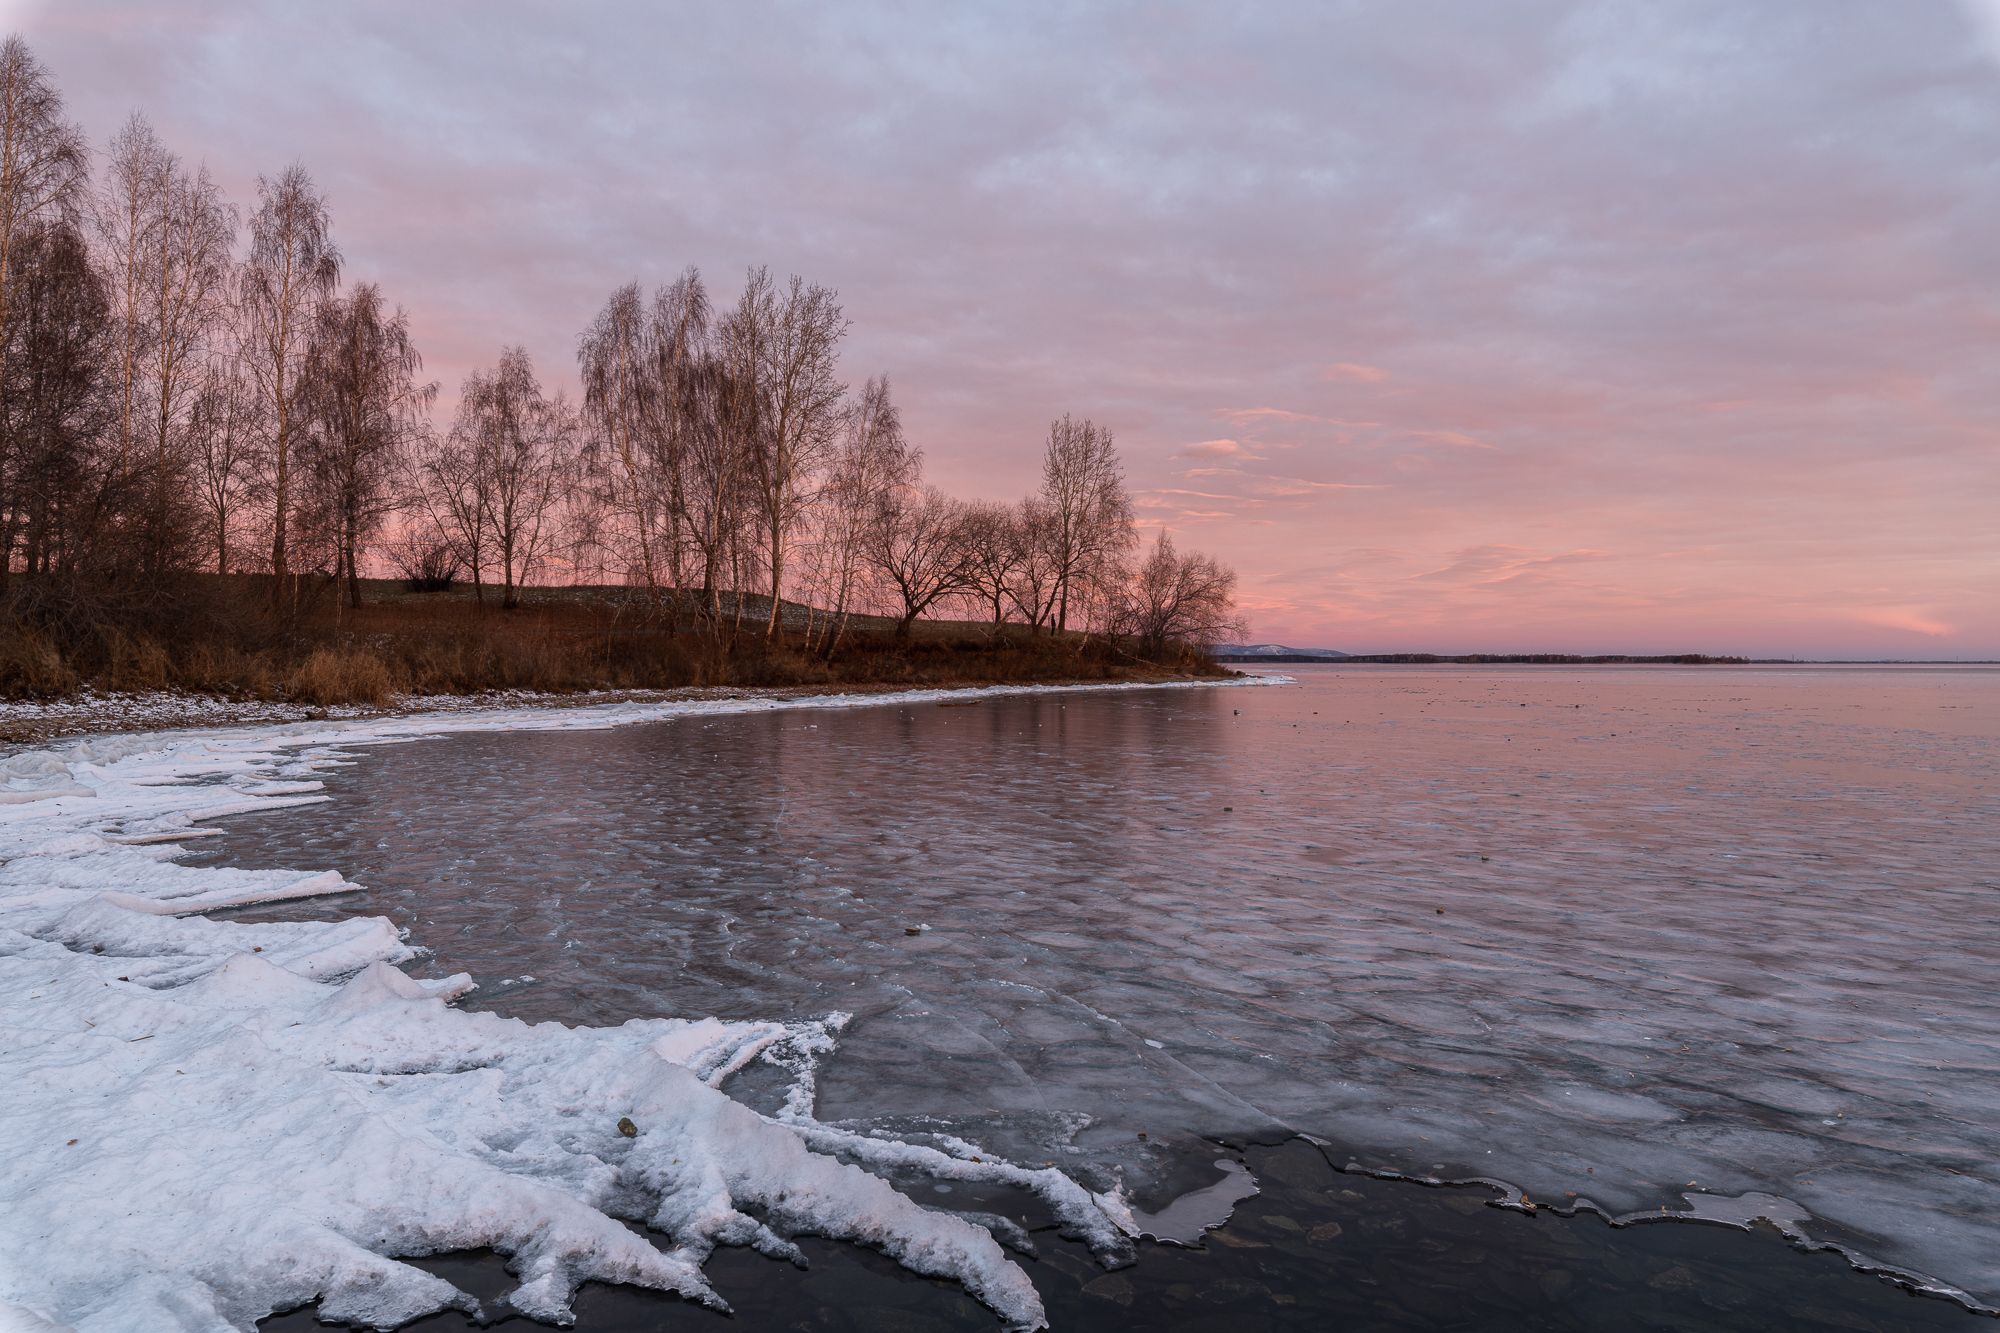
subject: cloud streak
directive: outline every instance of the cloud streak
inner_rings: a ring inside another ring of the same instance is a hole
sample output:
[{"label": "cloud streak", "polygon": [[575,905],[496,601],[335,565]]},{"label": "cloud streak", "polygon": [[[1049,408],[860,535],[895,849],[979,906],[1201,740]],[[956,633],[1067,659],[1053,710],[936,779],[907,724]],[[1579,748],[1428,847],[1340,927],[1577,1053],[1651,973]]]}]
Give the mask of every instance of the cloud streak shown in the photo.
[{"label": "cloud streak", "polygon": [[1179,451],[1179,456],[1203,459],[1247,459],[1256,457],[1249,448],[1235,439],[1220,438],[1189,444]]},{"label": "cloud streak", "polygon": [[1327,367],[1322,373],[1322,378],[1333,381],[1364,384],[1379,384],[1390,378],[1388,371],[1379,367],[1357,362],[1338,362]]}]

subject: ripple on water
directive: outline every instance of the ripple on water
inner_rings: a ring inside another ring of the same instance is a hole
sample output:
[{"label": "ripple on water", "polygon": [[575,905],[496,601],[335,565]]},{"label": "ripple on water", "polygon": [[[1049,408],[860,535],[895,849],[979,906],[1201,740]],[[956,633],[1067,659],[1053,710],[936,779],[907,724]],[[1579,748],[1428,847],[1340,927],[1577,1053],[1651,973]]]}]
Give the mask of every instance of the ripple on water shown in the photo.
[{"label": "ripple on water", "polygon": [[825,714],[808,730],[779,713],[577,734],[464,736],[382,750],[331,777],[332,805],[236,823],[203,851],[226,864],[330,866],[370,887],[345,909],[391,914],[449,970],[537,980],[487,990],[481,1002],[527,1017],[603,1023],[638,1015],[799,1016],[839,1009],[858,1015],[820,1086],[826,1117],[933,1116],[1011,1156],[1165,1184],[1164,1163],[1209,1136],[1315,1133],[1368,1164],[1422,1176],[1507,1179],[1541,1200],[1587,1197],[1614,1214],[1683,1207],[1682,1195],[1773,1194],[1810,1212],[1809,1230],[2000,1302],[2000,916],[2000,672],[1965,671],[1300,669],[1294,689],[995,699],[968,709],[886,707]]}]

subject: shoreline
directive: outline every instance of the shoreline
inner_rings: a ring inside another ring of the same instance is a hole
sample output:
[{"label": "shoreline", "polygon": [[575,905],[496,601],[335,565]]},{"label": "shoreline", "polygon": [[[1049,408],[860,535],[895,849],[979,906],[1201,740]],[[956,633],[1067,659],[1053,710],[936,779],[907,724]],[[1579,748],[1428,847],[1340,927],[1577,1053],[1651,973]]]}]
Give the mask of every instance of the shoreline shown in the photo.
[{"label": "shoreline", "polygon": [[[1912,1296],[1936,1300],[1975,1316],[1992,1317],[2000,1310],[1960,1287],[1915,1268],[1878,1258],[1861,1242],[1787,1198],[1758,1194],[1686,1193],[1678,1205],[1621,1212],[1575,1196],[1560,1200],[1528,1199],[1522,1188],[1504,1179],[1471,1174],[1425,1172],[1352,1147],[1337,1159],[1333,1144],[1306,1133],[1282,1139],[1243,1138],[1241,1151],[1275,1149],[1294,1139],[1315,1145],[1336,1175],[1484,1196],[1485,1206],[1528,1216],[1544,1213],[1567,1222],[1592,1221],[1614,1231],[1678,1221],[1739,1232],[1771,1232],[1796,1252],[1834,1255],[1856,1275],[1877,1279]],[[833,690],[789,687],[760,690],[711,689],[656,692],[676,696],[660,703],[799,702],[841,700],[862,707],[868,698],[886,693],[910,696],[908,703],[954,703],[936,697],[953,691],[937,688],[914,691],[886,687]],[[1288,676],[1277,673],[1238,673],[1232,678],[1195,677],[1124,682],[1083,681],[1065,684],[965,687],[956,692],[987,698],[1020,694],[1213,685],[1235,686],[1290,683]],[[1148,1239],[1172,1246],[1188,1243],[1144,1233]],[[1203,1233],[1226,1224],[1229,1208],[1223,1210],[1224,1223],[1202,1222]],[[1238,1140],[1233,1133],[1211,1139],[1219,1144]],[[1177,1194],[1165,1200],[1167,1206],[1187,1201]],[[577,698],[575,705],[615,701]],[[654,700],[636,699],[641,707]]]},{"label": "shoreline", "polygon": [[330,721],[342,722],[469,713],[503,709],[567,710],[621,704],[656,705],[743,699],[782,700],[938,691],[969,691],[999,688],[1063,690],[1089,686],[1142,688],[1159,685],[1231,685],[1250,678],[1253,673],[1227,669],[1220,675],[1158,674],[1111,679],[1080,677],[1028,682],[974,680],[925,686],[881,681],[767,686],[726,685],[560,691],[505,690],[398,695],[387,705],[351,704],[320,705],[304,701],[253,699],[177,690],[121,691],[86,688],[48,699],[0,699],[0,757],[79,737]]},{"label": "shoreline", "polygon": [[[1270,1143],[1214,1144],[1214,1155],[1255,1176],[1256,1188],[1195,1244],[1139,1239],[1132,1265],[1108,1272],[1046,1222],[1027,1228],[1037,1252],[1030,1261],[1051,1327],[1076,1333],[1137,1327],[1311,1331],[1332,1327],[1422,1327],[1420,1321],[1475,1317],[1490,1327],[1575,1326],[1560,1317],[1589,1318],[1592,1327],[1679,1326],[1678,1320],[1720,1332],[1772,1327],[1910,1333],[1979,1328],[1989,1315],[1882,1273],[1860,1270],[1765,1227],[1615,1225],[1590,1215],[1560,1215],[1554,1226],[1486,1194],[1481,1185],[1375,1174],[1340,1166],[1309,1136]],[[805,1239],[810,1269],[781,1274],[744,1250],[718,1251],[709,1268],[735,1298],[736,1319],[748,1327],[844,1333],[875,1325],[920,1327],[944,1333],[988,1333],[997,1326],[990,1312],[956,1290],[911,1274],[865,1249]],[[578,1292],[575,1327],[588,1333],[637,1333],[677,1325],[682,1303],[635,1287],[591,1285]],[[510,1279],[500,1255],[472,1250],[413,1261],[487,1300],[504,1294]],[[260,1333],[306,1333],[324,1326],[311,1305],[260,1320]],[[478,1325],[444,1314],[425,1326],[471,1330]]]},{"label": "shoreline", "polygon": [[[302,728],[268,748],[297,755],[320,749],[326,758],[343,745],[413,739],[420,733],[430,734],[424,723],[431,720],[478,713],[502,714],[508,712],[529,719],[528,730],[538,725],[564,727],[563,713],[598,707],[601,715],[570,720],[571,725],[592,729],[691,713],[751,711],[792,706],[812,707],[811,700],[819,700],[822,707],[867,707],[883,695],[901,695],[904,704],[915,705],[957,702],[944,696],[970,694],[978,699],[1047,692],[1054,693],[1156,688],[1190,688],[1202,685],[1252,686],[1283,683],[1284,677],[1240,677],[1230,678],[1189,678],[1119,682],[1098,681],[1067,685],[1017,685],[979,688],[910,690],[855,688],[833,691],[803,687],[751,690],[724,688],[673,691],[621,692],[625,698],[608,698],[608,694],[556,696],[555,702],[568,707],[538,708],[517,696],[457,696],[442,700],[412,700],[400,710],[350,710],[347,718],[333,718],[330,710],[319,710],[329,716],[294,720],[344,723],[326,729],[335,733],[351,728],[365,734],[349,736],[315,734],[312,728]],[[1596,1235],[1590,1225],[1592,1209],[1539,1203],[1530,1208],[1515,1205],[1507,1187],[1495,1181],[1443,1179],[1366,1169],[1352,1162],[1343,1165],[1319,1143],[1316,1154],[1322,1163],[1311,1170],[1316,1177],[1322,1169],[1332,1172],[1331,1182],[1322,1176],[1277,1214],[1302,1225],[1278,1227],[1274,1234],[1269,1225],[1246,1235],[1243,1229],[1265,1205],[1250,1204],[1251,1215],[1233,1228],[1226,1221],[1211,1245],[1203,1244],[1202,1252],[1218,1255],[1239,1250],[1268,1250],[1274,1245],[1298,1245],[1301,1229],[1309,1235],[1332,1223],[1330,1241],[1339,1238],[1339,1222],[1345,1221],[1352,1236],[1371,1214],[1384,1222],[1384,1242],[1401,1237],[1392,1227],[1397,1218],[1419,1213],[1444,1219],[1440,1225],[1449,1225],[1450,1210],[1439,1211],[1432,1200],[1398,1198],[1394,1203],[1384,1196],[1377,1204],[1388,1204],[1387,1212],[1377,1213],[1364,1207],[1357,1213],[1343,1206],[1333,1213],[1315,1210],[1328,1189],[1368,1191],[1361,1176],[1389,1184],[1427,1186],[1480,1211],[1472,1216],[1491,1219],[1495,1212],[1529,1215],[1547,1210],[1569,1223],[1582,1223],[1586,1229],[1574,1235]],[[1187,1304],[1172,1293],[1189,1274],[1184,1263],[1208,1263],[1216,1261],[1172,1259],[1171,1268],[1161,1269],[1158,1253],[1143,1273],[1097,1266],[1093,1257],[1081,1250],[1069,1256],[1076,1262],[1066,1266],[1080,1271],[1074,1284],[1065,1279],[1051,1284],[1051,1269],[1033,1264],[1026,1270],[1036,1275],[1055,1309],[1078,1313],[1089,1308],[1108,1316],[1113,1309],[1126,1313],[1148,1308],[1162,1312]],[[1961,1293],[1942,1284],[1932,1285],[1905,1270],[1864,1263],[1844,1247],[1812,1243],[1804,1237],[1790,1233],[1780,1224],[1776,1228],[1793,1250],[1833,1249],[1851,1270],[1883,1279],[1887,1285],[1920,1296],[1939,1299],[1945,1306],[1979,1315],[1990,1313],[1970,1304]],[[326,798],[308,793],[297,779],[311,776],[307,771],[291,771],[290,764],[277,764],[255,782],[247,772],[230,785],[259,808],[272,808]],[[1277,1314],[1277,1309],[1267,1309],[1247,1284],[1259,1279],[1257,1273],[1231,1271],[1213,1274],[1210,1280],[1252,1302],[1240,1313]],[[1618,1217],[1596,1213],[1594,1220],[1614,1232],[1626,1232],[1628,1224],[1678,1220],[1714,1224],[1724,1220],[1716,1217],[1682,1214]],[[735,1272],[733,1261],[727,1255],[711,1275],[728,1294],[741,1298],[760,1274]],[[874,1265],[877,1277],[887,1276],[900,1291],[939,1290],[929,1280],[904,1275],[886,1262]],[[614,1289],[587,1283],[592,1304],[608,1299],[617,1306],[630,1301],[656,1302],[662,1299],[622,1287],[614,1298],[608,1294]],[[317,897],[342,891],[340,887],[321,881],[315,885],[302,881],[294,887],[301,892],[288,893],[274,883],[264,887],[279,890],[266,900],[299,895]],[[121,819],[115,842],[131,844],[156,840],[147,831],[151,821],[136,825]],[[845,1272],[858,1272],[867,1267],[867,1262],[850,1253],[828,1247],[824,1255]],[[484,730],[506,725],[501,717],[462,716],[458,724],[443,730]],[[1663,1258],[1661,1267],[1651,1275],[1682,1289],[1683,1264]],[[985,1327],[992,1327],[992,1305],[981,1307],[967,1302],[968,1319]],[[38,848],[29,855],[70,856],[83,849],[49,844],[47,853]],[[1735,1251],[1728,1251],[1716,1273],[1724,1279],[1736,1266]],[[183,898],[169,909],[175,914],[201,910],[201,906]],[[334,1000],[342,1005],[376,1004],[375,997],[362,995]],[[1482,1227],[1462,1239],[1492,1244],[1493,1233]],[[1269,1193],[1278,1182],[1261,1170],[1256,1176],[1262,1192]],[[50,791],[54,806],[67,805],[68,792]],[[213,808],[208,814],[243,813],[242,806]],[[368,736],[369,723],[387,724],[384,735]],[[1677,1255],[1682,1243],[1661,1237],[1663,1247]],[[177,837],[199,836],[199,830],[179,825]],[[1730,1230],[1751,1230],[1744,1219],[1727,1223]],[[1814,1270],[1794,1264],[1791,1270],[1803,1279]],[[153,1040],[144,1032],[122,1039],[128,1042]],[[174,863],[153,862],[151,869],[157,875]],[[1476,1198],[1474,1193],[1498,1192],[1502,1198]],[[150,791],[164,797],[168,791],[146,783]],[[1593,1276],[1587,1268],[1575,1269],[1587,1281]],[[1632,1230],[1651,1233],[1655,1228],[1644,1224]],[[454,1263],[463,1262],[464,1250],[454,1252]],[[632,1308],[655,1311],[659,1306],[642,1304]],[[1299,1256],[1317,1264],[1320,1259],[1302,1252]],[[425,708],[417,705],[440,702],[446,706]],[[1258,1146],[1247,1143],[1242,1151],[1246,1155]],[[138,1049],[149,1054],[156,1048],[147,1045]],[[1264,1151],[1281,1151],[1286,1144],[1280,1144]],[[1618,1247],[1641,1242],[1618,1240]],[[408,727],[396,725],[400,719],[416,725]],[[256,931],[255,924],[236,927]],[[431,999],[443,999],[440,993],[432,992]],[[892,699],[881,699],[882,705],[899,701]],[[475,1283],[466,1282],[464,1288],[475,1289]],[[1576,1259],[1566,1256],[1565,1267]],[[1289,1295],[1281,1285],[1276,1290]],[[731,708],[733,702],[746,707]],[[117,966],[130,967],[123,960]]]},{"label": "shoreline", "polygon": [[[765,693],[549,709],[477,707],[254,727],[108,736],[7,757],[0,800],[0,928],[18,941],[0,969],[1,1073],[25,1094],[9,1107],[3,1218],[35,1219],[32,1231],[0,1224],[0,1247],[27,1256],[0,1297],[0,1318],[64,1319],[110,1300],[163,1328],[184,1308],[288,1310],[316,1302],[320,1318],[389,1327],[452,1308],[483,1320],[483,1302],[401,1258],[492,1249],[515,1255],[518,1283],[500,1309],[561,1325],[583,1285],[630,1284],[727,1310],[701,1263],[719,1245],[796,1258],[798,1248],[771,1227],[876,1247],[929,1279],[951,1281],[1012,1330],[1046,1326],[1036,1287],[1004,1244],[1006,1225],[926,1208],[888,1182],[906,1175],[1016,1193],[1055,1215],[1107,1272],[1129,1263],[1135,1226],[1120,1191],[1097,1194],[1057,1170],[1006,1161],[950,1141],[938,1147],[859,1135],[814,1118],[815,1072],[846,1016],[791,1019],[636,1018],[608,1027],[532,1024],[450,1004],[477,984],[467,973],[424,982],[401,970],[422,948],[384,916],[258,923],[210,917],[212,910],[342,894],[354,888],[338,871],[255,870],[187,864],[180,854],[207,821],[327,800],[317,773],[348,761],[342,749],[465,731],[605,729],[658,720],[794,708],[839,709],[1050,693],[1259,684],[1253,677],[946,688]],[[789,1081],[784,1107],[762,1115],[720,1090],[725,1078],[759,1060]],[[636,1188],[670,1249],[624,1227]],[[91,1256],[108,1242],[130,1263],[113,1275]],[[214,1214],[191,1215],[177,1200],[228,1199]],[[132,1209],[132,1164],[143,1163],[145,1208]],[[523,1168],[490,1152],[496,1137],[517,1146]]]}]

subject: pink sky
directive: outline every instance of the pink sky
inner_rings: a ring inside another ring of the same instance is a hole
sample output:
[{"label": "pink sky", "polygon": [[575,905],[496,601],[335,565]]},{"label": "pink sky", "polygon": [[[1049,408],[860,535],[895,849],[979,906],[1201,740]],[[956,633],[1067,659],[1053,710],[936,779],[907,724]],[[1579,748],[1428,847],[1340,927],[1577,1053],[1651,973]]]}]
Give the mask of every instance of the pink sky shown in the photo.
[{"label": "pink sky", "polygon": [[845,360],[851,379],[888,372],[937,481],[967,494],[1015,495],[1034,483],[1039,434],[1062,411],[1094,416],[1117,431],[1143,519],[1236,565],[1255,638],[1346,649],[1677,651],[1817,656],[2000,657],[2000,11],[1988,0],[1450,4],[1432,0],[1215,6],[704,5],[0,3],[0,21],[29,37],[98,143],[135,107],[247,201],[256,175],[302,159],[329,190],[350,277],[374,279],[410,309],[431,372],[447,384],[520,341],[553,384],[573,383],[574,335],[613,286],[701,266],[725,300],[752,262],[838,286],[855,324]]}]

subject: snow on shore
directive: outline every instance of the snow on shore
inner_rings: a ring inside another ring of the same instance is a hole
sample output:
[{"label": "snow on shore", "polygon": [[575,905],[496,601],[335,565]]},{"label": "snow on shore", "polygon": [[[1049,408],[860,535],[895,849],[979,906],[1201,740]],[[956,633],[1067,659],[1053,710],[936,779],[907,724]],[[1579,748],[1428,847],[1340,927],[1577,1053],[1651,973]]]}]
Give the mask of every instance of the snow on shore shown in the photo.
[{"label": "snow on shore", "polygon": [[[650,1019],[599,1029],[536,1024],[450,1007],[472,979],[418,982],[396,968],[419,953],[386,918],[256,924],[196,916],[213,908],[343,892],[340,874],[189,867],[176,860],[205,820],[322,800],[314,773],[353,760],[343,749],[466,730],[599,728],[666,718],[786,708],[922,704],[1021,692],[1005,688],[791,699],[748,698],[481,711],[93,738],[0,759],[0,1185],[0,1327],[96,1330],[249,1329],[264,1315],[319,1299],[324,1316],[386,1328],[438,1309],[477,1310],[472,1297],[397,1258],[488,1246],[507,1255],[520,1285],[506,1300],[523,1315],[560,1322],[582,1281],[634,1282],[726,1309],[700,1268],[715,1245],[742,1245],[797,1261],[789,1235],[807,1233],[874,1245],[918,1273],[955,1279],[1017,1330],[1043,1325],[1032,1282],[978,1221],[920,1206],[868,1169],[992,1181],[1034,1192],[1108,1263],[1127,1257],[1134,1223],[1119,1197],[1093,1195],[1059,1172],[995,1162],[966,1144],[949,1151],[858,1136],[812,1119],[812,1073],[845,1016],[786,1022]],[[784,1111],[763,1117],[719,1090],[731,1073],[761,1059],[795,1076]]]},{"label": "snow on shore", "polygon": [[53,699],[0,699],[0,744],[42,746],[70,736],[382,716],[386,714],[439,713],[535,707],[565,708],[637,699],[651,702],[726,695],[729,691],[711,688],[652,691],[598,691],[556,694],[519,690],[494,690],[471,695],[400,696],[393,707],[385,709],[362,705],[317,706],[299,702],[230,698],[168,690],[132,692],[85,689]]}]

